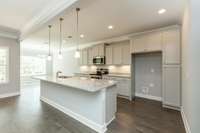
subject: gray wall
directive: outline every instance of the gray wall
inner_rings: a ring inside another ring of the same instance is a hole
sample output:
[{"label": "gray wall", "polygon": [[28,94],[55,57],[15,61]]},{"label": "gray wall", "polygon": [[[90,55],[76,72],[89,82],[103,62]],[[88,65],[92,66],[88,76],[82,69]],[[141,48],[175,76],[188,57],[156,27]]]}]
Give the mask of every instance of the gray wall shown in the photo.
[{"label": "gray wall", "polygon": [[199,60],[200,54],[200,36],[199,38],[200,32],[199,26],[200,22],[200,13],[199,15],[200,9],[200,1],[196,0],[187,1],[186,6],[183,22],[182,35],[182,43],[183,41],[182,48],[182,99],[182,103],[183,111],[186,117],[186,119],[190,127],[192,133],[199,133],[200,129],[200,119],[199,115],[200,109],[200,102],[199,104],[200,98],[200,75],[200,58]]},{"label": "gray wall", "polygon": [[135,85],[136,93],[142,94],[145,95],[155,96],[161,98],[162,96],[162,89],[161,85],[162,81],[162,54],[160,53],[152,53],[148,54],[138,54],[134,56],[135,68],[134,67],[135,75]]},{"label": "gray wall", "polygon": [[0,95],[8,94],[12,93],[16,93],[20,91],[20,45],[16,39],[12,39],[0,37],[0,48],[1,46],[5,46],[9,47],[9,83],[5,84],[0,84]]}]

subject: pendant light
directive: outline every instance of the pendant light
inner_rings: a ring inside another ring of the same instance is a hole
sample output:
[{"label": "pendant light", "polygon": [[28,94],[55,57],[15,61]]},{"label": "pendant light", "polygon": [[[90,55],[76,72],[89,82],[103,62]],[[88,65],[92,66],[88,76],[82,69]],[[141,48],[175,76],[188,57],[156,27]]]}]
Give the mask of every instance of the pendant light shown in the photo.
[{"label": "pendant light", "polygon": [[59,47],[58,59],[62,59],[63,58],[61,50],[62,48],[62,21],[65,19],[61,18],[60,19],[60,34]]},{"label": "pendant light", "polygon": [[76,32],[76,39],[77,43],[76,41],[77,45],[76,43],[77,47],[75,53],[74,57],[75,55],[75,58],[80,58],[80,54],[79,45],[79,17],[78,19],[79,15],[80,8],[76,8],[76,13],[77,21],[76,25],[77,23]]},{"label": "pendant light", "polygon": [[51,45],[51,27],[53,26],[50,25],[48,26],[49,30],[49,51],[47,59],[49,61],[53,60],[52,59],[52,57],[50,52],[52,51],[50,51]]}]

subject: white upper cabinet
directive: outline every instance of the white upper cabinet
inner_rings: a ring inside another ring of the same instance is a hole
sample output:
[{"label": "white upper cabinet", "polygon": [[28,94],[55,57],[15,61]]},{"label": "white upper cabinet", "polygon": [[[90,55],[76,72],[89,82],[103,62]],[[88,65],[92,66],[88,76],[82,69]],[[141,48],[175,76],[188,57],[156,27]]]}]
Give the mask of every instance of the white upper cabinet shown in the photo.
[{"label": "white upper cabinet", "polygon": [[132,39],[131,53],[143,53],[148,52],[161,51],[162,49],[162,33],[160,32],[151,32],[153,33],[149,33],[142,35],[137,36],[133,38]]},{"label": "white upper cabinet", "polygon": [[148,48],[147,43],[147,38],[146,40],[147,37],[143,35],[144,36],[139,36],[135,37],[132,41],[132,42],[131,46],[132,44],[131,49],[132,47],[131,52],[133,53],[137,53],[146,52],[147,50],[147,46]]},{"label": "white upper cabinet", "polygon": [[112,45],[108,45],[110,46],[106,46],[105,50],[106,52],[105,51],[106,61],[106,65],[112,65],[113,63],[113,58]]},{"label": "white upper cabinet", "polygon": [[81,65],[87,65],[88,63],[88,50],[87,49],[83,49],[81,52],[81,56],[80,60],[82,60],[81,63]]},{"label": "white upper cabinet", "polygon": [[130,41],[121,41],[123,42],[119,42],[112,44],[106,46],[105,54],[106,58],[106,64],[109,65],[129,65],[131,64],[131,60],[130,45]]},{"label": "white upper cabinet", "polygon": [[122,45],[122,64],[125,65],[130,65],[131,63],[131,58],[130,47],[130,43]]},{"label": "white upper cabinet", "polygon": [[148,51],[162,51],[162,33],[160,32],[154,32],[156,33],[152,33],[148,35]]},{"label": "white upper cabinet", "polygon": [[92,65],[93,63],[93,53],[92,48],[88,48],[88,65]]},{"label": "white upper cabinet", "polygon": [[100,56],[98,54],[98,48],[99,47],[95,46],[91,48],[92,50],[92,57]]},{"label": "white upper cabinet", "polygon": [[164,64],[180,64],[180,30],[177,28],[174,28],[167,30],[163,32],[163,60]]},{"label": "white upper cabinet", "polygon": [[97,46],[98,52],[98,56],[105,56],[105,45],[104,44],[100,44],[98,45]]},{"label": "white upper cabinet", "polygon": [[116,65],[121,65],[122,63],[122,50],[121,45],[113,45],[113,64]]},{"label": "white upper cabinet", "polygon": [[97,45],[92,47],[92,51],[93,55],[92,53],[93,57],[100,56],[105,56],[105,47],[104,46],[106,45],[102,44]]}]

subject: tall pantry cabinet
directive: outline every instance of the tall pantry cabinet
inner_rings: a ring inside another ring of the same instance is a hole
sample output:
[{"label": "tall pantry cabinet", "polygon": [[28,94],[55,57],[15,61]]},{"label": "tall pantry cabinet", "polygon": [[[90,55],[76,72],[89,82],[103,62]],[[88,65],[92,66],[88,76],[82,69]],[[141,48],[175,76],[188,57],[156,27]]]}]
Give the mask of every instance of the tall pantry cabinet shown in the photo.
[{"label": "tall pantry cabinet", "polygon": [[131,52],[132,54],[145,53],[155,52],[159,51],[162,52],[162,99],[163,107],[165,107],[175,109],[180,109],[181,103],[180,96],[181,92],[180,79],[181,75],[181,71],[180,48],[181,50],[180,43],[181,45],[180,38],[180,30],[179,26],[173,26],[167,28],[150,32],[135,36],[131,38]]},{"label": "tall pantry cabinet", "polygon": [[180,29],[178,28],[172,28],[165,31],[163,31],[163,35],[162,39],[163,43],[163,76],[162,81],[163,91],[162,96],[163,94],[163,106],[166,107],[176,109],[180,109],[181,103],[181,95],[180,97],[181,91],[180,81],[181,73],[181,64],[180,55],[181,57],[180,50],[180,43],[181,45],[180,38]]}]

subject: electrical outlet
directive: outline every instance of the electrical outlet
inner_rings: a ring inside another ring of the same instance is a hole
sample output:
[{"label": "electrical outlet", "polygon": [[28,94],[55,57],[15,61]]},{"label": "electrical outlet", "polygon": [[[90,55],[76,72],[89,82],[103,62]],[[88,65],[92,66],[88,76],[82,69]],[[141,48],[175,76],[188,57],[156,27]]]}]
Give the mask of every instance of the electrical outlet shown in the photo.
[{"label": "electrical outlet", "polygon": [[151,84],[148,86],[153,87],[155,86],[154,83],[149,83]]},{"label": "electrical outlet", "polygon": [[148,94],[149,92],[149,88],[147,87],[143,87],[142,90],[143,95],[144,94]]},{"label": "electrical outlet", "polygon": [[154,73],[155,71],[155,69],[151,68],[151,73]]}]

